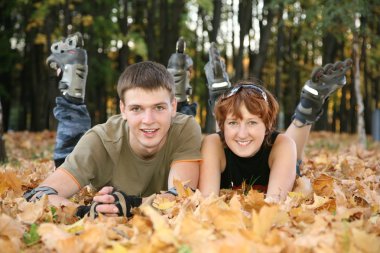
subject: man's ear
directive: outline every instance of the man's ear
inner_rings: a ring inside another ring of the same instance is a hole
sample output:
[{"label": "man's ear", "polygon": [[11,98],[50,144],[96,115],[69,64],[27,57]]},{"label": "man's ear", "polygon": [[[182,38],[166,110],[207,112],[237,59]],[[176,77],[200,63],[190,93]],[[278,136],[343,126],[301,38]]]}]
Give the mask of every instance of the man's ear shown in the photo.
[{"label": "man's ear", "polygon": [[176,114],[177,110],[177,100],[175,96],[172,100],[171,104],[172,104],[173,111],[172,112],[172,113],[173,118]]},{"label": "man's ear", "polygon": [[121,114],[123,119],[125,120],[127,119],[126,116],[125,110],[126,110],[124,102],[120,99],[119,102],[119,106]]}]

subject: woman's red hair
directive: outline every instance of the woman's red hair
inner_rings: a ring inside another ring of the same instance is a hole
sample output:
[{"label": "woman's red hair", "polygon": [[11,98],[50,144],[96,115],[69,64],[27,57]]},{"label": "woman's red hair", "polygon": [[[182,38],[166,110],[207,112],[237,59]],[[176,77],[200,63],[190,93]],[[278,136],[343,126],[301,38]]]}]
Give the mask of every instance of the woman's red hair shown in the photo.
[{"label": "woman's red hair", "polygon": [[246,88],[242,88],[235,94],[228,98],[223,99],[224,96],[219,97],[215,106],[215,115],[217,123],[221,132],[222,136],[224,136],[224,123],[228,114],[231,113],[239,119],[243,119],[240,110],[241,105],[244,104],[249,112],[261,118],[265,125],[266,129],[266,135],[263,143],[270,145],[269,140],[269,133],[273,132],[275,129],[276,120],[279,108],[278,102],[271,93],[262,86],[257,84],[256,85],[257,81],[240,81],[234,86],[241,85],[254,85],[256,86],[266,93],[267,101],[266,101],[261,93],[258,89]]}]

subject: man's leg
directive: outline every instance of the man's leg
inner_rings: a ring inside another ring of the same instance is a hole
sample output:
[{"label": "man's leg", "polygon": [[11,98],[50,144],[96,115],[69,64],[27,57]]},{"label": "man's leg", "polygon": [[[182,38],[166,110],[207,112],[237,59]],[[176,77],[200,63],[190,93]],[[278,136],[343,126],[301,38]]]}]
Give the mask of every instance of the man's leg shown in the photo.
[{"label": "man's leg", "polygon": [[189,104],[188,98],[192,93],[192,88],[189,82],[190,80],[190,73],[193,66],[193,62],[191,58],[185,53],[186,45],[184,40],[181,36],[177,42],[176,48],[176,52],[172,54],[169,59],[167,69],[173,77],[175,84],[175,93],[177,101],[177,111],[185,114],[194,116],[196,115],[197,105],[196,103]]},{"label": "man's leg", "polygon": [[84,104],[86,80],[87,76],[87,55],[85,50],[81,48],[83,45],[83,40],[80,33],[76,33],[61,42],[54,43],[51,48],[52,54],[47,58],[47,63],[51,68],[55,69],[61,78],[58,87],[63,96],[56,97],[56,106],[54,109],[54,115],[58,121],[56,143],[54,153],[54,159],[56,167],[59,167],[64,161],[67,155],[70,154],[81,137],[91,126],[91,120],[85,104]]},{"label": "man's leg", "polygon": [[286,131],[286,134],[292,138],[295,141],[297,149],[297,157],[298,161],[302,160],[304,148],[309,136],[312,124],[319,119],[323,112],[323,106],[329,96],[337,90],[346,84],[346,79],[345,74],[351,67],[352,63],[352,59],[348,59],[343,62],[337,62],[334,64],[328,64],[321,68],[321,67],[314,70],[311,76],[311,80],[307,81],[302,89],[300,101],[296,108],[295,112],[293,116],[293,121]]},{"label": "man's leg", "polygon": [[[231,85],[225,66],[224,62],[221,60],[219,51],[217,48],[215,43],[213,41],[209,50],[209,60],[204,67],[208,86],[209,94],[209,102],[208,100],[209,111],[214,115],[214,111],[215,103],[220,96],[228,90],[230,89]],[[213,115],[213,117],[214,121],[216,120]],[[211,132],[210,130],[206,132]],[[218,128],[216,125],[216,129]]]}]

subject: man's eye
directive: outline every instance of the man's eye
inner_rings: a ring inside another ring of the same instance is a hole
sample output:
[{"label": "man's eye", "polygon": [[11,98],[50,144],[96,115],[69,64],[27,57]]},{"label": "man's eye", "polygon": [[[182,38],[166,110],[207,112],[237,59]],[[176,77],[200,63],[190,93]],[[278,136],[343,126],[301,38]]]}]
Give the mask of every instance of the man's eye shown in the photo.
[{"label": "man's eye", "polygon": [[133,112],[138,112],[142,109],[139,107],[132,107],[130,110]]},{"label": "man's eye", "polygon": [[163,106],[156,106],[156,110],[159,111],[161,111],[165,109],[165,107]]}]

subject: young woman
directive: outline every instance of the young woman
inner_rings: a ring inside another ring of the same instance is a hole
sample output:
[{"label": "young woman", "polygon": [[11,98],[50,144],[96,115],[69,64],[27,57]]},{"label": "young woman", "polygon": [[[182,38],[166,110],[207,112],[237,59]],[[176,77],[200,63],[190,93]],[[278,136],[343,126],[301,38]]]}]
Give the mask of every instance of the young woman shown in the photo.
[{"label": "young woman", "polygon": [[[240,187],[243,182],[266,192],[266,202],[276,202],[284,199],[289,191],[291,191],[302,159],[304,147],[306,143],[313,123],[318,120],[323,111],[323,105],[331,94],[346,84],[345,74],[352,67],[352,60],[348,59],[343,62],[339,61],[334,64],[327,64],[323,67],[316,68],[311,75],[311,79],[306,82],[302,89],[299,103],[296,107],[292,122],[284,134],[275,130],[275,123],[279,106],[273,95],[255,81],[246,81],[238,82],[233,88],[229,89],[221,95],[221,90],[212,88],[219,85],[220,80],[229,81],[219,54],[210,53],[211,58],[206,67],[206,73],[210,97],[216,100],[214,111],[219,132],[206,136],[203,141],[201,150],[203,158],[200,170],[199,190],[206,196],[213,193],[218,195],[220,188],[231,188]],[[214,44],[210,51],[217,51]]]},{"label": "young woman", "polygon": [[295,142],[292,138],[275,130],[275,123],[279,106],[272,94],[255,82],[240,82],[229,91],[220,97],[215,107],[215,115],[220,132],[206,136],[203,141],[202,148],[203,161],[201,167],[201,176],[199,188],[205,196],[211,193],[218,194],[220,188],[230,188],[239,187],[244,182],[258,189],[266,191],[268,199],[276,201],[284,197],[292,189],[296,174],[297,151]]}]

